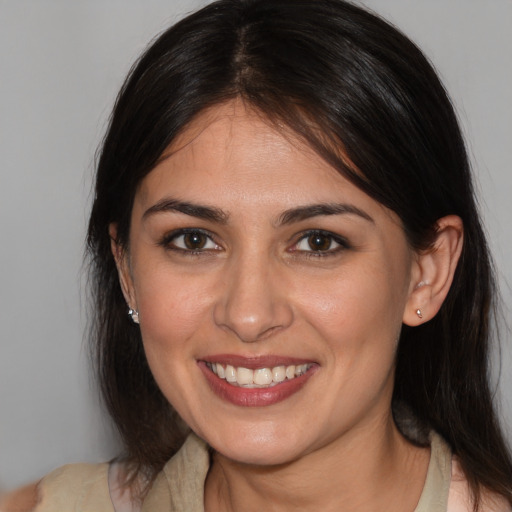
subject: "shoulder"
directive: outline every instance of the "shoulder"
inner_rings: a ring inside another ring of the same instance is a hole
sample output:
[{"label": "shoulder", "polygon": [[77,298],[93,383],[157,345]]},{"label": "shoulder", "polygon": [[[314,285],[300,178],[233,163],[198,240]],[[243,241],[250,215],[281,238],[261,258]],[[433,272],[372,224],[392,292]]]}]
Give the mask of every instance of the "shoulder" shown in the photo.
[{"label": "shoulder", "polygon": [[[452,460],[452,470],[451,481],[449,491],[447,512],[471,512],[473,508],[470,489],[467,480],[455,455]],[[479,512],[512,512],[512,508],[505,501],[502,497],[496,496],[484,491],[482,495],[482,500]]]},{"label": "shoulder", "polygon": [[191,432],[181,448],[169,461],[155,480],[145,500],[142,508],[143,512],[151,512],[157,510],[164,510],[176,512],[200,512],[204,511],[204,486],[210,463],[209,449],[205,442]]},{"label": "shoulder", "polygon": [[[456,456],[452,454],[452,450],[446,441],[438,434],[432,431],[430,434],[431,456],[423,492],[415,512],[474,512],[471,490],[466,477]],[[478,512],[512,512],[512,508],[502,497],[494,495],[484,489],[481,495],[481,500]]]},{"label": "shoulder", "polygon": [[108,487],[108,464],[72,464],[60,468],[50,473],[37,483],[26,486],[5,496],[0,502],[0,512],[54,512],[58,510],[94,510],[98,512],[113,512]]},{"label": "shoulder", "polygon": [[28,512],[34,510],[38,502],[38,483],[32,483],[0,497],[0,512]]}]

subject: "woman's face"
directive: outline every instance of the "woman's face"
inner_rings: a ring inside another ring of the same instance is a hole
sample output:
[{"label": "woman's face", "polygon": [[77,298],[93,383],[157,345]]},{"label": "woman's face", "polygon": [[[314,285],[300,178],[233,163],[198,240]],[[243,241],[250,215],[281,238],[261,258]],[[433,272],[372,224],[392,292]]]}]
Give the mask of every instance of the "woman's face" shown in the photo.
[{"label": "woman's face", "polygon": [[140,184],[133,207],[129,252],[124,260],[123,283],[130,306],[139,309],[142,336],[149,365],[162,392],[191,428],[220,453],[235,460],[259,464],[283,463],[355,435],[373,431],[389,421],[396,347],[405,308],[410,308],[411,273],[416,262],[397,216],[354,186],[290,133],[276,130],[258,114],[247,110],[238,101],[202,113],[173,145],[168,154]]}]

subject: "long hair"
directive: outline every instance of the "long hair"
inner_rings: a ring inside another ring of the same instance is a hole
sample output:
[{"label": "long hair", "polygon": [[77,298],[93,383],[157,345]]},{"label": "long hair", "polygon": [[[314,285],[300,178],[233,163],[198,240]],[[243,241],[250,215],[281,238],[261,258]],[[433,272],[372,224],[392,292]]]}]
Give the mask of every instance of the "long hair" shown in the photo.
[{"label": "long hair", "polygon": [[175,137],[204,109],[240,97],[278,126],[284,124],[355,185],[399,216],[411,247],[426,250],[434,240],[436,220],[451,213],[461,217],[464,224],[464,246],[449,295],[434,320],[415,328],[403,327],[398,349],[394,401],[406,404],[422,422],[442,434],[459,458],[478,505],[483,487],[504,496],[512,505],[512,462],[494,411],[488,371],[492,311],[495,292],[492,266],[477,209],[464,141],[451,103],[432,66],[412,42],[382,19],[342,0],[219,0],[180,21],[155,40],[133,67],[118,96],[99,157],[94,202],[88,230],[88,246],[93,292],[94,322],[92,330],[96,364],[104,400],[124,440],[127,459],[135,473],[146,470],[150,480],[181,445],[187,430],[157,387],[146,361],[138,327],[130,322],[118,280],[108,229],[110,223],[117,223],[117,243],[127,249],[132,205],[137,187]]}]

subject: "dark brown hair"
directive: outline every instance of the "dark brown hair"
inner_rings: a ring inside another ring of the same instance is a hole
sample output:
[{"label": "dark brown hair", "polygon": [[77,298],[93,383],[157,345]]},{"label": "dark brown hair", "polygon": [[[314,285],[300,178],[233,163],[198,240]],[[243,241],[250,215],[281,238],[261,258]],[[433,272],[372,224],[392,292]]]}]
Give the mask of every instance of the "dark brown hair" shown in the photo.
[{"label": "dark brown hair", "polygon": [[[432,66],[409,39],[378,17],[342,0],[220,0],[187,17],[162,34],[137,61],[119,93],[99,157],[94,201],[88,232],[94,314],[93,337],[98,373],[105,402],[124,440],[127,458],[135,472],[146,471],[151,479],[182,444],[186,430],[154,381],[146,361],[138,327],[130,322],[110,248],[109,223],[117,223],[119,245],[127,248],[131,209],[137,187],[175,137],[205,108],[239,97],[276,123],[284,123],[348,179],[400,217],[411,246],[422,250],[430,245],[436,220],[451,213],[460,216],[464,223],[464,247],[451,290],[436,318],[416,328],[403,327],[398,350],[394,401],[407,404],[421,421],[444,436],[461,462],[478,504],[482,486],[504,496],[512,504],[512,462],[494,411],[488,372],[494,285],[492,268],[474,197],[467,155],[453,107]],[[340,157],[339,147],[361,173],[356,173]]]}]

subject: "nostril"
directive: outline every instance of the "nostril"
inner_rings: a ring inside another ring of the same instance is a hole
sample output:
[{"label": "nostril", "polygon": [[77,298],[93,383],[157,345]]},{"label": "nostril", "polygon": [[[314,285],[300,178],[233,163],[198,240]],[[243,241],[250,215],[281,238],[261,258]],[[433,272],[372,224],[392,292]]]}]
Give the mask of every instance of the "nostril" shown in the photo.
[{"label": "nostril", "polygon": [[282,330],[283,326],[275,326],[271,327],[266,330],[259,335],[258,340],[263,340],[271,336],[278,331]]},{"label": "nostril", "polygon": [[224,276],[224,280],[218,289],[217,301],[214,306],[214,321],[220,327],[233,333],[240,341],[251,342],[263,340],[270,337],[276,332],[290,325],[293,317],[286,292],[287,288],[282,281],[282,268],[278,273],[272,271],[272,265],[266,253],[246,250],[243,255],[233,259],[228,271]]},{"label": "nostril", "polygon": [[262,341],[272,336],[276,332],[282,329],[283,326],[276,325],[267,327],[256,324],[237,324],[232,322],[230,323],[218,323],[219,326],[234,333],[241,342],[248,343]]},{"label": "nostril", "polygon": [[256,312],[253,307],[252,314],[248,314],[248,304],[246,303],[243,309],[242,303],[232,304],[226,301],[218,304],[214,311],[215,322],[218,326],[235,334],[240,341],[247,343],[265,340],[270,337],[275,333],[289,326],[291,323],[293,316],[289,307],[284,301],[280,304],[273,303],[263,304],[260,303]]}]

